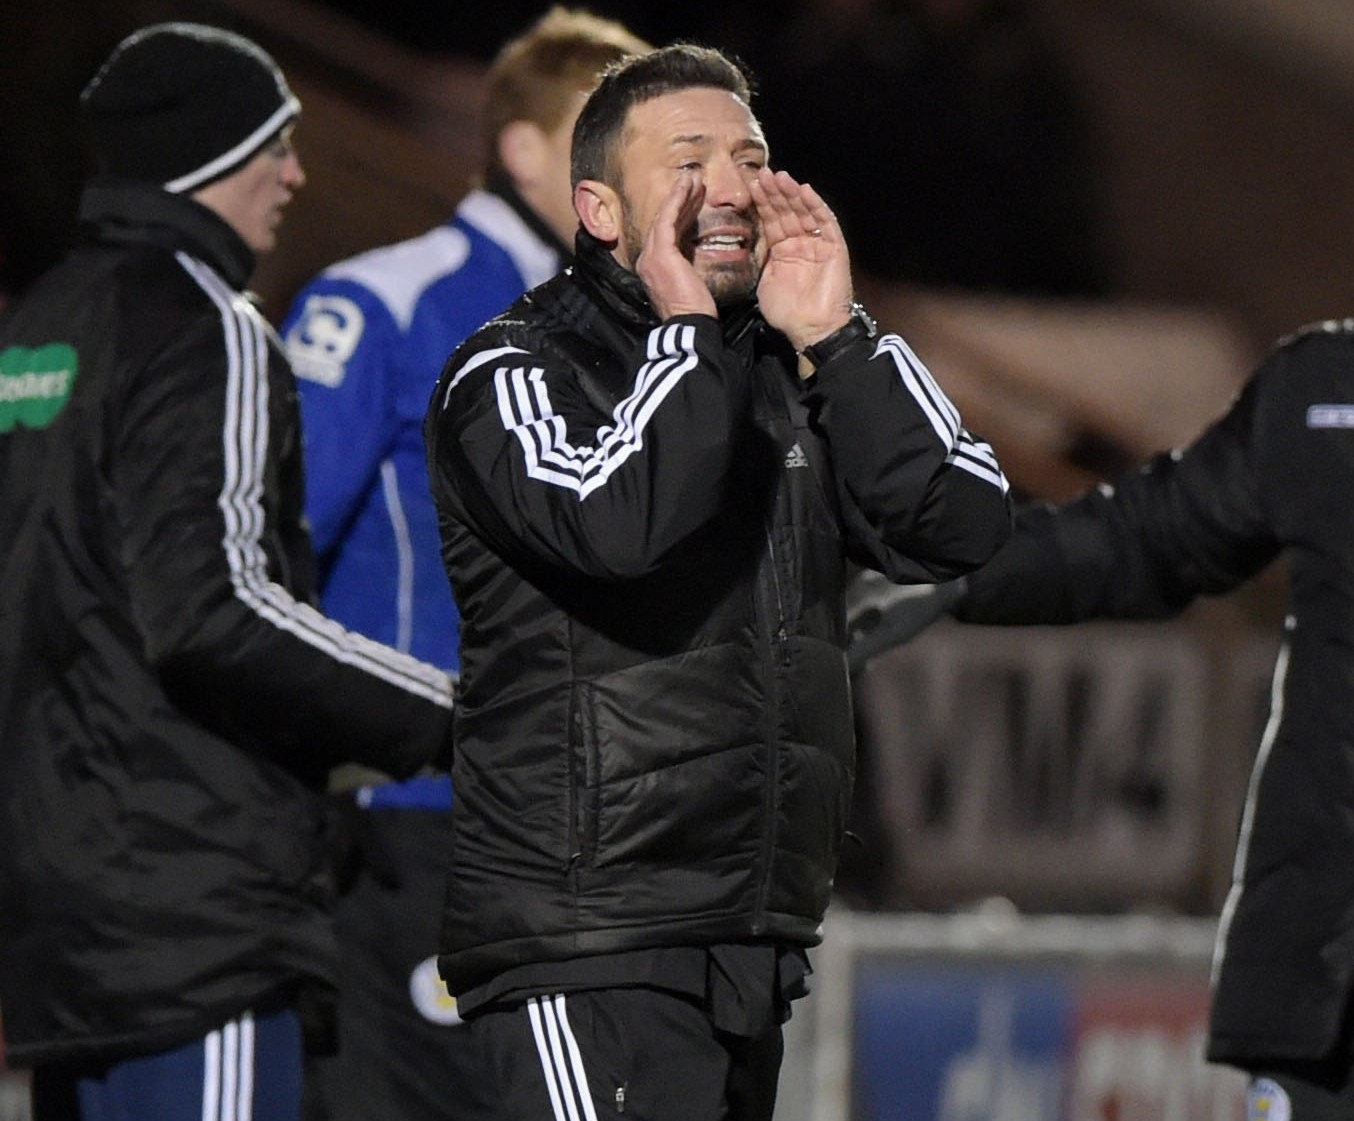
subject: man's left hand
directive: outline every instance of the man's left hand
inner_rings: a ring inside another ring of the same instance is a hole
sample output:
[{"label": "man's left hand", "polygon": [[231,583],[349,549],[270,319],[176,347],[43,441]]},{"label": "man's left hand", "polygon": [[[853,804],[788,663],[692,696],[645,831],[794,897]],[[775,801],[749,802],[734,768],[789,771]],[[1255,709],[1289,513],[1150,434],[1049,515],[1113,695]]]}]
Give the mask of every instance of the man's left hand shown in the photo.
[{"label": "man's left hand", "polygon": [[853,292],[848,249],[835,215],[811,186],[799,183],[786,172],[761,168],[749,186],[759,216],[767,257],[756,295],[767,323],[783,332],[798,351],[823,339],[848,323]]}]

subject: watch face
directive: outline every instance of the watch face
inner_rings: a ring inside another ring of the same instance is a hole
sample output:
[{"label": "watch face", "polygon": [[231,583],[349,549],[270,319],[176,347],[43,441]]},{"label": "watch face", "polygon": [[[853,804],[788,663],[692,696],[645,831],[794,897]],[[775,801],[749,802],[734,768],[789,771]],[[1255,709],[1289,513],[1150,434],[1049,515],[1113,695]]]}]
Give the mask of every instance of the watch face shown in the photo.
[{"label": "watch face", "polygon": [[877,334],[877,323],[861,304],[853,302],[851,306],[851,314],[860,321],[866,330],[868,338],[874,338]]},{"label": "watch face", "polygon": [[850,318],[842,327],[817,343],[805,347],[800,355],[799,370],[801,378],[805,378],[854,343],[875,338],[877,331],[876,322],[860,304],[852,302],[849,309]]}]

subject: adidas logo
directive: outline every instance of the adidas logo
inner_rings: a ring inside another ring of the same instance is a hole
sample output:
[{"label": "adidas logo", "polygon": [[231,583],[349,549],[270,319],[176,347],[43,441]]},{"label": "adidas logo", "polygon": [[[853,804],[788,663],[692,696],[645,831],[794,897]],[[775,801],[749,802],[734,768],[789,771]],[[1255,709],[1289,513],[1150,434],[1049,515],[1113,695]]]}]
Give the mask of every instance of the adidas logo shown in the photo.
[{"label": "adidas logo", "polygon": [[797,440],[792,448],[788,452],[785,459],[785,466],[787,469],[792,468],[804,468],[808,466],[808,459],[799,442]]}]

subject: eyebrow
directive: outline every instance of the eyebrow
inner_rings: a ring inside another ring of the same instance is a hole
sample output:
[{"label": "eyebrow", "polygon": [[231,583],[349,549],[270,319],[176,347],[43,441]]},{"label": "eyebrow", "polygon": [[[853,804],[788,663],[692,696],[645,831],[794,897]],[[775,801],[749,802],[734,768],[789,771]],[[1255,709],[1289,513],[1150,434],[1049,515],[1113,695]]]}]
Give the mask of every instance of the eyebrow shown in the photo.
[{"label": "eyebrow", "polygon": [[[713,143],[713,138],[707,134],[687,134],[673,137],[669,143],[670,148],[685,145],[701,146]],[[735,151],[743,151],[751,148],[764,153],[768,150],[765,142],[754,137],[748,137],[738,142],[735,146]]]}]

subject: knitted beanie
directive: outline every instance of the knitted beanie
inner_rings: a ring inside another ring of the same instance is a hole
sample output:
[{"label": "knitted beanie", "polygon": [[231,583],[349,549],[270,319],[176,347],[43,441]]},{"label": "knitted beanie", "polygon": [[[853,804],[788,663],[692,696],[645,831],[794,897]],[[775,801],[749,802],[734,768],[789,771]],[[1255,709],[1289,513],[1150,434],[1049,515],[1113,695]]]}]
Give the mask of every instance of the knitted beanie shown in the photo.
[{"label": "knitted beanie", "polygon": [[227,31],[194,23],[174,22],[152,25],[130,35],[118,45],[80,96],[94,152],[104,173],[121,178],[155,182],[170,192],[188,193],[237,169],[266,145],[298,114],[301,106],[272,57],[248,39]]}]

